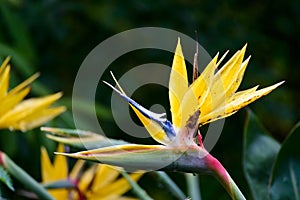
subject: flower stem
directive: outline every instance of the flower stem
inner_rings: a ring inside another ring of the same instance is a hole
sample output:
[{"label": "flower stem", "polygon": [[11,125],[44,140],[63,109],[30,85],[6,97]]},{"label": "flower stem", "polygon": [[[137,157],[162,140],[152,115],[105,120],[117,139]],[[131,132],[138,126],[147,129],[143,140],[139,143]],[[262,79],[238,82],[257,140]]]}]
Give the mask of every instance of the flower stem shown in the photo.
[{"label": "flower stem", "polygon": [[201,196],[199,182],[198,176],[197,174],[185,173],[185,177],[186,177],[188,193],[191,199],[194,199],[201,200]]},{"label": "flower stem", "polygon": [[33,192],[41,199],[50,200],[54,200],[54,198],[34,179],[27,173],[10,159],[4,152],[0,151],[0,156],[1,160],[0,161],[0,165],[4,165],[3,166],[7,171],[10,175],[11,175],[21,183],[28,189]]},{"label": "flower stem", "polygon": [[226,190],[233,200],[246,200],[246,199],[238,187],[230,176],[226,170],[218,160],[209,154],[207,155],[208,165],[212,171],[214,176],[216,177]]},{"label": "flower stem", "polygon": [[133,192],[140,198],[138,199],[145,200],[153,200],[136,182],[132,180],[130,176],[125,172],[124,171],[120,171],[120,172],[123,176],[129,183],[131,185]]},{"label": "flower stem", "polygon": [[176,184],[168,175],[166,172],[159,171],[155,171],[157,172],[153,172],[159,177],[159,179],[174,196],[179,199],[186,199],[186,196]]}]

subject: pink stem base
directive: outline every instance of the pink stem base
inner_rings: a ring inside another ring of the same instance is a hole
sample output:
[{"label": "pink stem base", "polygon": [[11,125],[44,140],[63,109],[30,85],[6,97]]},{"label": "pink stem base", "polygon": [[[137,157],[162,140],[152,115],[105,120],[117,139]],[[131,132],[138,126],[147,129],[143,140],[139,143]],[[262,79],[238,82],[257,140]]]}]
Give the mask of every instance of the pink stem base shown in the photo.
[{"label": "pink stem base", "polygon": [[207,164],[210,168],[213,173],[214,176],[216,177],[226,190],[233,200],[244,200],[246,199],[241,192],[235,183],[226,170],[220,162],[215,158],[211,155],[209,153],[206,157]]}]

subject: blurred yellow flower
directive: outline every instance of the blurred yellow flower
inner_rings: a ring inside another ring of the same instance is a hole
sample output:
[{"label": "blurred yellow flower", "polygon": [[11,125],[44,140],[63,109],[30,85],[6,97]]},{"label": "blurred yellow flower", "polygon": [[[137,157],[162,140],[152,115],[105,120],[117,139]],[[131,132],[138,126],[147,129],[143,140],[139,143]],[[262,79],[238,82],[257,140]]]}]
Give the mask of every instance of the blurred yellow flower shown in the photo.
[{"label": "blurred yellow flower", "polygon": [[5,59],[0,68],[0,129],[6,129],[15,130],[13,129],[24,131],[37,127],[45,123],[65,111],[66,108],[63,106],[55,107],[48,108],[52,104],[62,96],[62,93],[58,93],[50,95],[43,97],[36,98],[32,98],[24,100],[25,96],[29,93],[30,89],[29,85],[38,77],[38,74],[35,74],[14,88],[9,91],[9,84],[10,72],[9,57]]},{"label": "blurred yellow flower", "polygon": [[[82,171],[85,161],[81,160],[78,160],[69,174],[68,173],[68,166],[66,157],[60,155],[56,155],[52,165],[47,152],[43,146],[41,149],[41,161],[42,181],[44,184],[63,180],[67,180],[71,182],[76,186],[76,190],[69,190],[61,188],[59,189],[49,189],[48,192],[57,200],[77,199],[82,200],[82,199],[91,200],[134,200],[135,198],[121,196],[132,188],[125,178],[117,178],[121,174],[116,169],[103,164],[99,164],[93,165],[85,171],[83,173]],[[140,173],[135,173],[130,175],[133,180],[136,181],[144,174]],[[64,152],[64,144],[59,144],[57,151],[60,152]]]}]

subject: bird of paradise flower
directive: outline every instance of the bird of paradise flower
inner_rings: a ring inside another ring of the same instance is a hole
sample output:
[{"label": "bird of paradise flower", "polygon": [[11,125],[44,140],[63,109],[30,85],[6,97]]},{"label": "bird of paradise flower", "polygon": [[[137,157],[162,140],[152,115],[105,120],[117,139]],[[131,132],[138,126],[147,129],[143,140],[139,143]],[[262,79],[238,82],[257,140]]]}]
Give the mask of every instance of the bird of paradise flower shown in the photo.
[{"label": "bird of paradise flower", "polygon": [[214,57],[201,74],[190,86],[188,80],[186,67],[180,41],[178,41],[173,61],[169,84],[169,96],[172,119],[172,123],[163,116],[166,114],[160,114],[154,113],[146,109],[126,95],[124,91],[113,76],[117,86],[117,89],[105,81],[105,83],[109,86],[127,101],[150,134],[152,138],[163,145],[138,145],[134,144],[124,145],[119,145],[74,153],[61,153],[67,156],[124,167],[128,169],[159,170],[179,171],[204,174],[212,174],[220,181],[229,194],[234,199],[245,199],[241,192],[230,176],[220,162],[207,152],[200,137],[197,144],[194,139],[198,131],[198,127],[203,125],[231,115],[261,97],[269,93],[283,83],[283,82],[258,90],[258,86],[245,90],[237,92],[241,82],[250,57],[244,60],[246,45],[235,53],[223,66],[220,70],[216,70],[227,54],[227,51],[218,62],[218,54]]},{"label": "bird of paradise flower", "polygon": [[[56,188],[48,189],[48,192],[57,200],[76,199],[81,200],[85,199],[87,200],[91,199],[96,200],[134,200],[137,198],[122,196],[132,188],[125,178],[118,178],[120,172],[116,169],[104,164],[99,164],[93,165],[86,170],[82,172],[85,162],[81,160],[76,161],[70,173],[68,173],[68,163],[66,157],[60,156],[55,156],[53,163],[51,161],[46,150],[43,146],[41,149],[41,162],[42,182],[46,185],[48,184],[53,185],[61,183],[64,181],[64,183],[68,182],[73,186],[73,190],[69,190],[65,188]],[[144,173],[135,173],[129,176],[135,181],[138,181]],[[64,145],[59,143],[57,150],[59,152],[64,152]]]},{"label": "bird of paradise flower", "polygon": [[65,106],[51,107],[49,106],[59,99],[62,95],[62,93],[58,93],[50,95],[44,97],[32,98],[24,100],[30,89],[29,85],[40,75],[35,74],[14,88],[9,91],[10,66],[9,63],[10,58],[8,56],[2,64],[0,68],[0,129],[20,130],[25,131],[39,126],[49,121],[60,114],[66,110]]}]

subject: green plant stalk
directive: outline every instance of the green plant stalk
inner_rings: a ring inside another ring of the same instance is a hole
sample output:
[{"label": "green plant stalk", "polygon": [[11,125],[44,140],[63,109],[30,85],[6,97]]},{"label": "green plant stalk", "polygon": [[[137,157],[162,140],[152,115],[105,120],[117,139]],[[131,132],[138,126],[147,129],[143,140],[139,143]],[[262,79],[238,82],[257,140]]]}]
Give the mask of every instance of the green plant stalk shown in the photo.
[{"label": "green plant stalk", "polygon": [[158,171],[154,171],[154,172],[159,178],[159,179],[167,188],[176,198],[181,199],[186,199],[186,196],[176,184],[167,174],[166,172]]},{"label": "green plant stalk", "polygon": [[55,181],[44,184],[41,185],[46,189],[59,189],[63,188],[70,189],[70,188],[74,189],[75,188],[76,190],[76,184],[72,181],[68,179],[64,179],[64,180]]},{"label": "green plant stalk", "polygon": [[133,191],[138,197],[139,199],[144,200],[153,200],[137,183],[133,180],[131,178],[125,171],[120,171],[120,172],[122,175],[128,182],[131,186]]},{"label": "green plant stalk", "polygon": [[246,200],[246,199],[236,184],[229,174],[220,162],[215,158],[209,154],[206,156],[209,161],[209,165],[213,174],[223,186],[233,200]]},{"label": "green plant stalk", "polygon": [[217,179],[221,182],[223,186],[227,191],[233,200],[246,200],[246,199],[238,187],[228,173],[227,174],[227,180],[229,180],[229,184],[224,184],[224,180],[223,180],[224,178],[220,176],[216,175]]},{"label": "green plant stalk", "polygon": [[22,169],[18,166],[4,153],[0,151],[0,165],[3,165],[6,170],[16,179],[21,183],[27,188],[36,194],[40,199],[49,200],[54,200],[54,198],[48,193],[46,189],[45,189],[36,181],[28,174]]},{"label": "green plant stalk", "polygon": [[193,199],[201,200],[201,196],[200,191],[198,175],[196,174],[185,173],[185,175],[187,182],[188,193],[190,198]]}]

